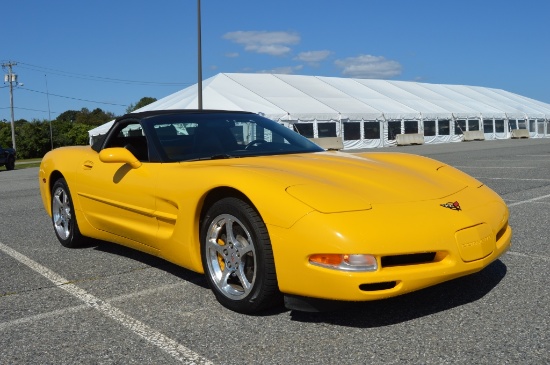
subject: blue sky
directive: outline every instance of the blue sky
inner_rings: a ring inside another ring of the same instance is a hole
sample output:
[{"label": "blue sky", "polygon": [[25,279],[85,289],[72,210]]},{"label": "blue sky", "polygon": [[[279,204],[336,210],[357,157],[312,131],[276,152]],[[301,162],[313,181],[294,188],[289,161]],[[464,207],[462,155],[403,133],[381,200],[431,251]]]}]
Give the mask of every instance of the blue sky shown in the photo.
[{"label": "blue sky", "polygon": [[[341,77],[374,78],[435,83],[474,85],[502,89],[548,103],[550,98],[550,27],[548,20],[550,0],[460,0],[345,0],[335,1],[287,0],[268,1],[256,0],[201,0],[202,16],[203,79],[222,72],[268,72]],[[0,62],[18,62],[13,69],[22,84],[14,90],[15,119],[40,120],[53,118],[64,111],[99,108],[122,116],[128,105],[145,96],[161,98],[197,82],[197,0],[96,0],[92,1],[42,0],[16,0],[2,6],[2,44],[0,51]],[[10,120],[9,89],[5,83],[0,86],[0,120]]]}]

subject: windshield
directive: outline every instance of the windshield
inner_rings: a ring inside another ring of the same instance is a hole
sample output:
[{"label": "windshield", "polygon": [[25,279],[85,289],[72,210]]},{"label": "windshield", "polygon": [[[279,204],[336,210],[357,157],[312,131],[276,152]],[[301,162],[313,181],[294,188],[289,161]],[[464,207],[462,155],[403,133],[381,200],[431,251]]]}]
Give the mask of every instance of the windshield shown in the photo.
[{"label": "windshield", "polygon": [[163,161],[185,161],[201,159],[226,158],[315,152],[324,151],[320,147],[293,131],[269,119],[254,114],[226,113],[199,113],[195,114],[171,114],[148,117],[142,123],[149,140],[155,144]]}]

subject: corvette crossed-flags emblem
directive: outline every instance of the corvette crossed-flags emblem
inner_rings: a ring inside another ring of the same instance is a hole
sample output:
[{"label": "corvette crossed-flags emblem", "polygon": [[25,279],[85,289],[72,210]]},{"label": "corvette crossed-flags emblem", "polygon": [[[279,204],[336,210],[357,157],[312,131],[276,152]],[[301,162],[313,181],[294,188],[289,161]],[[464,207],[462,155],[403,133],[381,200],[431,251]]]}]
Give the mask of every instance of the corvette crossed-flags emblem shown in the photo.
[{"label": "corvette crossed-flags emblem", "polygon": [[460,205],[458,201],[454,201],[456,202],[449,202],[444,204],[440,204],[440,206],[454,210],[461,211],[461,209]]}]

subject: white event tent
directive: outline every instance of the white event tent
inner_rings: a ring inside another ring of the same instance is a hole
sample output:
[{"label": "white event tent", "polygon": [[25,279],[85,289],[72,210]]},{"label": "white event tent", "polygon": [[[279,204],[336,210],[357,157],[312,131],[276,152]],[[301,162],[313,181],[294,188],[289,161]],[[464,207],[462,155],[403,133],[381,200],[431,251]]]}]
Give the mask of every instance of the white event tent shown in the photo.
[{"label": "white event tent", "polygon": [[[457,142],[463,140],[463,131],[478,131],[487,140],[510,138],[513,129],[526,129],[531,138],[550,137],[550,104],[545,103],[502,90],[483,87],[380,80],[273,74],[221,73],[203,81],[203,109],[240,110],[255,112],[293,128],[308,138],[342,137],[345,149],[377,147],[396,145],[396,134],[420,134],[425,143]],[[198,108],[197,86],[194,85],[170,95],[136,111],[167,109],[194,109]],[[112,121],[89,131],[90,138],[106,133]]]}]

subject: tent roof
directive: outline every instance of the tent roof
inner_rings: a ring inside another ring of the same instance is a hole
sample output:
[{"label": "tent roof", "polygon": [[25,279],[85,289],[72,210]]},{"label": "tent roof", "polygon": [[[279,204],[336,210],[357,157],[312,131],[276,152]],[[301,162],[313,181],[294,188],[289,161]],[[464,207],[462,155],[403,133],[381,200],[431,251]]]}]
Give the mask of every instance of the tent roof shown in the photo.
[{"label": "tent roof", "polygon": [[[243,110],[260,113],[274,120],[338,120],[342,119],[361,120],[421,119],[480,118],[543,118],[550,119],[550,105],[499,89],[459,85],[430,84],[413,82],[293,75],[230,73],[221,73],[203,81],[203,109]],[[193,85],[137,110],[142,111],[164,109],[198,109],[197,85]],[[104,125],[90,131],[90,136],[104,133],[108,126]]]}]

